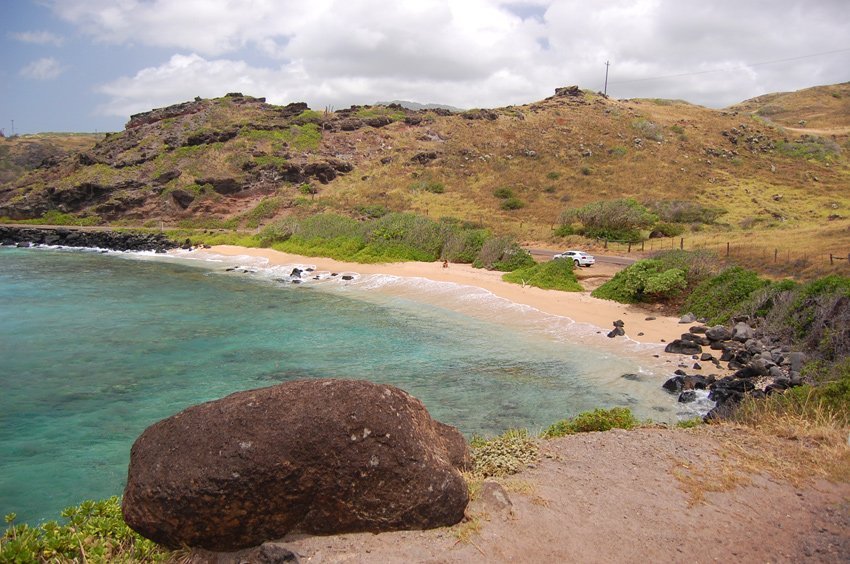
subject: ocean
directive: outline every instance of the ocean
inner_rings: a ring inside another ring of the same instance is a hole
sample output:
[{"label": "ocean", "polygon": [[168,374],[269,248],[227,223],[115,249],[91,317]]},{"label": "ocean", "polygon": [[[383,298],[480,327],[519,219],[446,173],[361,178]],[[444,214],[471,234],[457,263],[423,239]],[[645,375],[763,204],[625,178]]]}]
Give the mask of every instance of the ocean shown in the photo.
[{"label": "ocean", "polygon": [[25,249],[0,247],[0,511],[31,523],[57,518],[63,507],[122,493],[132,441],[149,425],[192,405],[240,391],[297,379],[322,377],[363,379],[396,385],[422,400],[434,418],[458,427],[465,435],[493,435],[518,426],[537,432],[556,420],[598,407],[628,406],[641,418],[667,422],[697,414],[659,387],[669,375],[669,364],[647,362],[646,346],[618,339],[615,345],[595,328],[514,304],[473,287],[390,276],[328,277],[298,285],[282,282],[292,268],[269,268],[259,259],[192,253],[176,256],[55,249]]}]

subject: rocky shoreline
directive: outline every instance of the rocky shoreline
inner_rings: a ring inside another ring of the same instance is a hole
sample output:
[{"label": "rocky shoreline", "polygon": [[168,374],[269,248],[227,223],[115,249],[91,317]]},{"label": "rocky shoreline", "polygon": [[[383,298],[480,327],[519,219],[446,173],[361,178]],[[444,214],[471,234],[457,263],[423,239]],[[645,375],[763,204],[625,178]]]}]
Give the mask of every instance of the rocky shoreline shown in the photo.
[{"label": "rocky shoreline", "polygon": [[[696,400],[696,390],[709,390],[709,399],[717,403],[704,418],[706,422],[728,418],[744,397],[761,398],[802,384],[801,369],[806,360],[805,353],[792,351],[791,347],[778,338],[765,333],[758,328],[758,320],[747,317],[738,317],[733,320],[734,325],[730,328],[722,325],[713,326],[697,325],[690,327],[688,332],[666,346],[665,352],[674,354],[689,355],[694,362],[691,369],[702,370],[702,363],[710,363],[721,369],[723,361],[732,374],[720,378],[716,375],[689,374],[682,368],[676,370],[673,377],[667,380],[662,387],[670,393],[677,394],[679,402],[687,403]],[[692,316],[682,317],[682,323],[692,323],[698,321]],[[720,355],[702,351],[703,347],[707,347]]]},{"label": "rocky shoreline", "polygon": [[134,232],[123,232],[104,230],[85,230],[60,227],[54,228],[0,226],[0,245],[23,247],[42,245],[65,247],[106,249],[120,251],[151,251],[159,253],[164,253],[179,246],[162,233],[150,234]]}]

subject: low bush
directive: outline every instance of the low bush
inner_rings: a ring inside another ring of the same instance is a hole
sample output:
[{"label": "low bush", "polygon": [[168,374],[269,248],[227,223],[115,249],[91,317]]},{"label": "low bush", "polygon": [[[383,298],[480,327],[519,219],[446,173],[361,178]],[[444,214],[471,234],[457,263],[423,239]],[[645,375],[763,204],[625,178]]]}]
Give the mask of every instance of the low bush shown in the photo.
[{"label": "low bush", "polygon": [[48,521],[33,527],[26,524],[15,524],[16,514],[6,515],[5,520],[8,527],[0,539],[0,562],[18,563],[43,562],[165,562],[172,555],[163,548],[133,531],[124,522],[118,496],[100,501],[85,501],[78,506],[66,508],[61,514],[65,522],[61,524],[56,521]]},{"label": "low bush", "polygon": [[473,264],[474,267],[509,272],[519,269],[533,266],[535,262],[530,253],[521,247],[512,237],[506,236],[488,238],[483,244]]},{"label": "low bush", "polygon": [[585,432],[607,431],[615,428],[630,429],[638,425],[638,422],[628,408],[616,407],[611,409],[596,409],[591,412],[583,412],[575,417],[562,420],[555,423],[541,433],[542,438],[553,438]]},{"label": "low bush", "polygon": [[523,208],[526,205],[523,201],[515,197],[511,197],[504,200],[500,207],[504,210],[514,210]]},{"label": "low bush", "polygon": [[413,182],[410,186],[411,191],[417,191],[428,192],[437,194],[441,194],[445,192],[445,187],[443,183],[435,181],[422,180],[422,181]]},{"label": "low bush", "polygon": [[572,209],[563,211],[560,218],[561,225],[571,225],[580,223],[581,227],[575,230],[588,237],[619,241],[638,242],[642,238],[639,230],[653,225],[657,220],[656,216],[633,199],[621,199],[608,201],[598,201],[579,208]]},{"label": "low bush", "polygon": [[660,222],[655,225],[652,229],[653,232],[656,232],[666,237],[674,237],[680,235],[684,232],[684,226],[677,224],[668,223],[664,222]]},{"label": "low bush", "polygon": [[544,289],[552,289],[564,291],[582,291],[583,289],[575,277],[573,261],[569,260],[554,260],[544,263],[538,263],[530,267],[518,269],[503,275],[502,279],[508,282],[538,287]]},{"label": "low bush", "polygon": [[736,266],[728,268],[716,276],[706,280],[696,286],[684,303],[683,310],[707,319],[709,324],[721,324],[726,322],[742,308],[750,298],[753,293],[769,285],[768,281],[762,279],[754,272]]},{"label": "low bush", "polygon": [[508,199],[514,197],[514,193],[512,189],[508,187],[501,187],[494,190],[493,195],[498,198],[503,199]]},{"label": "low bush", "polygon": [[480,437],[473,437],[470,442],[470,450],[473,466],[473,474],[483,477],[498,476],[504,476],[516,473],[536,461],[538,454],[538,448],[534,438],[530,436],[527,430],[521,429],[511,429],[499,436],[488,439]]},{"label": "low bush", "polygon": [[785,328],[785,333],[804,350],[825,360],[837,360],[850,356],[850,278],[835,275],[831,275],[794,288],[787,296],[786,307],[774,307],[766,317],[766,323],[776,329]]},{"label": "low bush", "polygon": [[613,278],[592,292],[593,297],[615,301],[622,303],[633,303],[668,300],[681,294],[687,286],[686,272],[680,268],[667,268],[664,262],[658,259],[646,259],[637,262],[616,274]]}]

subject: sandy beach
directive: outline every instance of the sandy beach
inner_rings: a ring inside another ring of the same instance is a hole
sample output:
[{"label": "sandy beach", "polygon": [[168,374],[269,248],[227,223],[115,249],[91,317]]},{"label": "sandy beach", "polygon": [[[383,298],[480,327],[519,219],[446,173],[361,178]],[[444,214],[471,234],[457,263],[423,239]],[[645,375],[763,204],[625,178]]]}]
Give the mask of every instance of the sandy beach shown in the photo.
[{"label": "sandy beach", "polygon": [[247,256],[267,259],[270,265],[303,264],[316,265],[317,270],[327,270],[335,272],[356,272],[362,275],[379,274],[425,279],[441,282],[448,282],[481,288],[512,302],[532,307],[545,313],[566,317],[574,321],[593,325],[606,333],[612,329],[614,320],[623,320],[626,337],[640,343],[659,344],[672,341],[688,330],[688,326],[680,324],[678,318],[657,315],[637,307],[591,297],[589,292],[566,292],[527,287],[502,281],[502,272],[477,269],[467,264],[449,264],[448,268],[443,268],[442,262],[414,262],[371,264],[348,263],[321,257],[308,257],[285,253],[270,249],[221,245],[212,247],[209,251],[223,256]]}]

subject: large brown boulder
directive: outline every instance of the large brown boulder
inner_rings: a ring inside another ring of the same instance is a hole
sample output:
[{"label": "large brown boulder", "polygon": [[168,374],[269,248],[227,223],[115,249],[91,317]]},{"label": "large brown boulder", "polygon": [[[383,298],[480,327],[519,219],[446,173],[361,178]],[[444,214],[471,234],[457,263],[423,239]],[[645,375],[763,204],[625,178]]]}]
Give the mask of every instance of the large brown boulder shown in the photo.
[{"label": "large brown boulder", "polygon": [[394,386],[359,381],[322,379],[297,381],[239,393],[187,409],[146,429],[133,446],[122,508],[127,524],[144,536],[172,548],[184,545],[231,551],[281,537],[293,529],[314,534],[430,528],[455,524],[462,519],[468,500],[467,487],[458,469],[469,465],[467,446],[457,429],[434,421],[420,401]]}]

